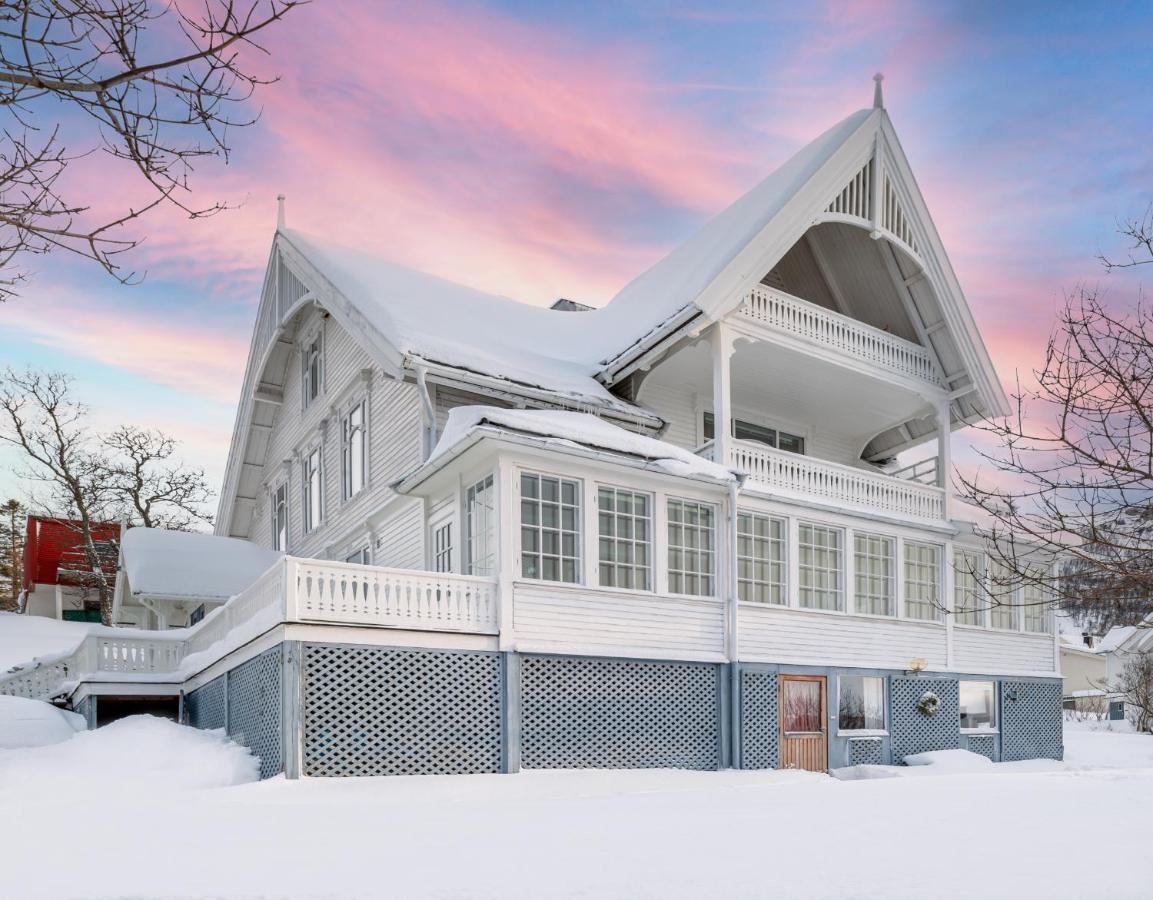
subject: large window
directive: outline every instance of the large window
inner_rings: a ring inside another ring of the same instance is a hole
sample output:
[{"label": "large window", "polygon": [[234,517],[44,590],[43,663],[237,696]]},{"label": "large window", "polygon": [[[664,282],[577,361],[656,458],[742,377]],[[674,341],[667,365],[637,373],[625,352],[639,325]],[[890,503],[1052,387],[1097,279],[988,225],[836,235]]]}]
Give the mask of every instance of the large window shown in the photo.
[{"label": "large window", "polygon": [[302,395],[303,405],[307,407],[319,395],[321,387],[323,359],[321,334],[317,335],[305,345],[302,355]]},{"label": "large window", "polygon": [[365,419],[365,403],[362,399],[344,417],[342,423],[342,472],[343,498],[347,500],[357,494],[363,488],[366,478],[366,442]]},{"label": "large window", "polygon": [[[805,453],[805,442],[803,437],[772,428],[736,419],[732,419],[732,436],[737,439],[757,442],[772,447],[800,454]],[[706,411],[703,415],[703,432],[706,440],[712,440],[715,435],[715,421],[713,413]]]},{"label": "large window", "polygon": [[466,574],[482,576],[488,576],[493,574],[495,567],[494,504],[494,484],[492,474],[468,487],[465,496],[466,558],[465,562]]},{"label": "large window", "polygon": [[955,620],[958,624],[979,626],[984,624],[985,610],[988,604],[984,589],[984,556],[980,553],[957,549],[954,556],[954,576],[955,580],[954,599]]},{"label": "large window", "polygon": [[[1045,633],[1049,632],[1048,621],[1048,607],[1046,599],[1046,593],[1043,583],[1037,580],[1030,580],[1022,587],[1022,603],[1025,631],[1037,633]],[[1031,566],[1028,573],[1029,579],[1042,579],[1045,571]]]},{"label": "large window", "polygon": [[940,592],[941,570],[941,548],[937,545],[909,541],[904,544],[905,564],[905,611],[908,618],[926,620],[937,620],[941,618],[942,608]]},{"label": "large window", "polygon": [[785,552],[786,526],[784,520],[752,513],[739,513],[738,520],[737,551],[738,563],[738,596],[741,601],[784,605],[787,601],[785,580],[786,562]]},{"label": "large window", "polygon": [[579,581],[580,557],[579,549],[580,485],[578,481],[543,475],[524,473],[521,477],[521,571],[524,578],[575,583]]},{"label": "large window", "polygon": [[1018,630],[1018,608],[1015,601],[1016,590],[1015,579],[1008,567],[1001,563],[992,563],[990,567],[990,590],[992,597],[992,607],[990,611],[991,626],[995,629]]},{"label": "large window", "polygon": [[651,495],[612,487],[600,486],[598,490],[599,578],[601,586],[646,590],[651,589],[652,505]]},{"label": "large window", "polygon": [[283,552],[287,551],[289,521],[288,498],[288,485],[286,481],[277,487],[272,496],[272,537],[273,549]]},{"label": "large window", "polygon": [[809,523],[801,523],[798,528],[798,541],[799,599],[801,607],[810,609],[843,610],[843,536],[841,530]]},{"label": "large window", "polygon": [[678,500],[668,500],[668,588],[671,593],[704,596],[712,596],[715,592],[715,509],[707,504]]},{"label": "large window", "polygon": [[964,731],[991,731],[997,729],[997,714],[995,692],[995,683],[991,681],[959,681],[960,728]]},{"label": "large window", "polygon": [[887,616],[894,616],[896,577],[895,542],[893,538],[865,533],[855,533],[855,612]]},{"label": "large window", "polygon": [[874,676],[839,676],[838,681],[838,731],[883,731],[885,727],[885,691],[883,678]]},{"label": "large window", "polygon": [[323,513],[322,508],[323,499],[322,494],[321,449],[316,447],[305,455],[302,467],[302,475],[303,495],[302,499],[303,513],[303,530],[307,533],[312,531],[320,525]]}]

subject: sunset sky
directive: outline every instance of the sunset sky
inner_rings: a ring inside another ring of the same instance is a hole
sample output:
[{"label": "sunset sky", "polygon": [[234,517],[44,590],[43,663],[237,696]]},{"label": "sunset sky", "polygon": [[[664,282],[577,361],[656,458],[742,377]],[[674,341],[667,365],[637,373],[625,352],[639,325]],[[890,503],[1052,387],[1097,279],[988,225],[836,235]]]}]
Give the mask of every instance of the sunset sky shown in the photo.
[{"label": "sunset sky", "polygon": [[[0,307],[0,360],[74,372],[101,425],[129,421],[162,428],[183,440],[184,457],[221,477],[262,274],[275,221],[275,195],[286,193],[288,224],[381,252],[398,262],[532,303],[547,304],[560,296],[598,305],[827,126],[872,101],[872,74],[883,70],[887,106],[1005,384],[1038,362],[1056,303],[1078,283],[1102,284],[1119,303],[1135,294],[1136,276],[1105,275],[1095,256],[1124,253],[1115,223],[1143,213],[1153,199],[1152,17],[1147,4],[850,1],[805,3],[509,2],[401,3],[317,0],[268,34],[269,65],[283,80],[260,92],[260,124],[234,133],[230,165],[205,167],[195,176],[196,202],[232,201],[240,208],[194,223],[166,213],[151,220],[131,263],[148,274],[142,284],[122,287],[89,264],[56,256],[38,258],[21,297]],[[136,195],[132,175],[110,167],[91,195],[97,202]]]}]

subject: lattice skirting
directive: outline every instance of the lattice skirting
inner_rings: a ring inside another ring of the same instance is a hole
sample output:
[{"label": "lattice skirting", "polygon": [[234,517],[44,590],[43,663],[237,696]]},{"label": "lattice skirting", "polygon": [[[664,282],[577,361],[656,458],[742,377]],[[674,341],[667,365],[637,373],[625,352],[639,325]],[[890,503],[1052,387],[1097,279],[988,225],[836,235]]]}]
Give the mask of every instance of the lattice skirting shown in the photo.
[{"label": "lattice skirting", "polygon": [[89,695],[81,701],[73,706],[73,711],[82,716],[87,723],[87,728],[90,730],[96,727],[96,704],[97,700],[94,695]]},{"label": "lattice skirting", "polygon": [[720,766],[720,667],[710,664],[531,656],[522,658],[520,689],[521,719],[521,764],[527,768],[624,768],[663,767],[710,769]]},{"label": "lattice skirting", "polygon": [[970,752],[979,754],[985,756],[991,760],[997,761],[996,742],[996,736],[991,734],[989,735],[968,735],[966,738],[966,747]]},{"label": "lattice skirting", "polygon": [[[959,717],[959,689],[957,680],[934,678],[907,678],[893,677],[890,684],[891,733],[893,762],[901,765],[905,756],[923,752],[958,748],[960,744]],[[939,697],[940,705],[935,715],[926,715],[917,708],[920,700],[927,691]]]},{"label": "lattice skirting", "polygon": [[1061,698],[1061,682],[1038,682],[1001,681],[1001,758],[1005,761],[1039,758],[1062,759],[1063,753]]},{"label": "lattice skirting", "polygon": [[502,751],[502,675],[498,653],[432,651],[335,645],[305,645],[303,659],[303,770],[306,775],[332,776],[483,773],[500,771]]},{"label": "lattice skirting", "polygon": [[184,699],[184,714],[187,724],[200,729],[221,729],[227,726],[226,714],[227,675],[222,675],[186,695]]},{"label": "lattice skirting", "polygon": [[743,667],[740,673],[741,767],[747,769],[766,769],[777,768],[779,764],[778,679],[776,672]]},{"label": "lattice skirting", "polygon": [[846,764],[850,766],[861,765],[880,765],[884,763],[883,740],[879,738],[852,738],[848,740]]}]

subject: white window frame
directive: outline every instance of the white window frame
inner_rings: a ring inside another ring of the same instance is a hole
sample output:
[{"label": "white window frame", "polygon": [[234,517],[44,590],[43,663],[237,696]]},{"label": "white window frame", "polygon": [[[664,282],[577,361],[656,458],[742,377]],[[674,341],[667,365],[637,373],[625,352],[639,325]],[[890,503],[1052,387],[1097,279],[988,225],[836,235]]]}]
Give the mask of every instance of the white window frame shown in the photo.
[{"label": "white window frame", "polygon": [[961,734],[971,734],[975,735],[999,733],[1001,712],[998,694],[998,681],[991,679],[960,679],[958,683],[958,704],[959,714],[958,723],[960,723],[962,686],[966,684],[976,684],[989,685],[991,689],[991,727],[985,728],[967,728],[958,726]]},{"label": "white window frame", "polygon": [[[596,577],[598,586],[611,590],[632,590],[650,593],[654,590],[655,566],[655,496],[650,492],[598,482],[594,487],[597,543],[596,562]],[[617,502],[621,495],[628,495],[632,500],[643,499],[646,511],[644,515],[617,510]],[[602,509],[602,492],[612,492],[613,507],[610,511]],[[630,574],[634,584],[620,585],[622,572]],[[613,548],[613,558],[608,560],[603,557],[606,544]],[[612,534],[605,534],[605,516],[612,521]],[[643,525],[647,537],[637,538],[638,526]],[[638,552],[642,548],[645,559],[643,564],[636,562]],[[622,523],[629,527],[631,534],[620,535]],[[606,583],[605,566],[612,572],[611,583]],[[643,576],[643,585],[636,584],[638,575]],[[622,551],[630,558],[622,561]]]},{"label": "white window frame", "polygon": [[453,518],[447,518],[433,524],[431,538],[432,558],[432,569],[438,573],[451,573],[453,569]]},{"label": "white window frame", "polygon": [[[853,531],[853,610],[854,614],[892,618],[897,615],[897,539],[890,535],[864,531]],[[882,596],[870,591],[862,594],[862,579],[872,582],[883,580],[887,582],[887,589]],[[888,576],[877,576],[870,572],[867,563],[871,561],[883,561],[888,563]],[[879,598],[883,599],[885,604],[885,612],[863,608],[862,597],[872,600]],[[887,555],[877,551],[878,545],[887,546],[888,550]],[[861,542],[866,544],[862,551]]]},{"label": "white window frame", "polygon": [[[317,444],[303,453],[301,459],[302,519],[302,532],[309,535],[324,524],[324,466],[322,445]],[[312,466],[315,457],[315,467]]]},{"label": "white window frame", "polygon": [[[667,589],[670,594],[682,596],[716,597],[718,581],[717,564],[717,527],[718,517],[716,504],[695,499],[667,496],[665,500],[666,540],[665,569]],[[691,508],[707,512],[711,523],[707,526],[686,523],[683,517],[684,511]],[[698,539],[697,547],[682,539],[680,543],[674,544],[673,537],[674,529],[679,529],[684,538],[691,534],[708,535],[708,546],[703,546]],[[675,589],[674,582],[678,577],[681,581],[680,588],[689,587],[689,579],[699,579],[703,590],[693,591]],[[687,563],[692,555],[708,565],[691,570]],[[672,512],[675,506],[681,510],[681,521],[674,522]],[[678,567],[673,566],[675,551],[683,564]]]},{"label": "white window frame", "polygon": [[[944,607],[942,593],[944,562],[944,548],[939,544],[924,541],[906,540],[904,546],[902,579],[903,587],[904,618],[911,621],[932,622],[941,622],[944,615]],[[935,579],[914,578],[911,573],[914,567],[920,569],[927,565],[923,560],[912,560],[910,549],[931,550],[935,557]],[[932,597],[927,600],[922,598],[912,599],[911,586],[931,588]],[[931,613],[930,617],[914,614],[913,604],[923,605],[927,603]]]},{"label": "white window frame", "polygon": [[[519,503],[517,560],[520,577],[537,582],[568,584],[583,584],[584,536],[583,520],[584,510],[584,485],[582,480],[552,473],[526,469],[519,471],[516,481]],[[557,523],[556,528],[548,527],[543,522],[546,505],[550,506],[556,503]],[[543,578],[545,562],[554,558],[560,578]],[[536,479],[539,494],[535,497],[526,497],[524,491],[525,479]],[[543,488],[546,482],[556,482],[557,497],[555,501],[544,499]],[[530,556],[536,559],[539,575],[526,572],[525,559]],[[552,536],[555,531],[557,553],[545,552],[546,537]],[[537,521],[527,523],[525,519],[526,504],[535,509]],[[573,528],[564,527],[565,509],[572,509]],[[525,535],[530,529],[534,534],[535,547],[526,548]],[[573,576],[571,580],[563,577],[566,563],[571,563]],[[566,487],[571,487],[573,503],[564,502]],[[565,542],[571,536],[572,554],[565,553]]]},{"label": "white window frame", "polygon": [[[287,553],[290,528],[289,486],[287,478],[275,486],[270,493],[271,505],[270,512],[271,518],[272,538],[271,542],[274,550]],[[280,527],[280,516],[283,510],[283,528]]]},{"label": "white window frame", "polygon": [[[768,606],[787,606],[789,602],[788,578],[789,566],[789,524],[786,518],[739,508],[738,513],[737,559],[738,581],[737,593],[739,601]],[[767,530],[764,534],[757,534],[757,524],[763,524]],[[757,599],[755,595],[763,591],[769,599]],[[757,555],[760,549],[768,550],[766,556]],[[774,530],[779,530],[779,536],[774,536]],[[747,522],[749,530],[743,530]],[[772,599],[775,593],[779,599]],[[764,572],[766,577],[759,577]]]},{"label": "white window frame", "polygon": [[[837,691],[836,700],[836,719],[837,725],[836,732],[838,736],[842,735],[854,737],[879,736],[888,736],[889,711],[888,706],[888,679],[881,675],[867,674],[839,673],[836,678]],[[881,707],[883,723],[881,728],[871,728],[854,729],[841,727],[841,715],[842,683],[847,678],[875,679],[881,683]]]},{"label": "white window frame", "polygon": [[[347,501],[353,499],[367,487],[368,461],[367,398],[362,397],[350,407],[341,418],[341,466],[342,500]],[[359,413],[359,425],[353,426],[353,417]],[[359,447],[359,462],[354,457],[354,451]]]},{"label": "white window frame", "polygon": [[[812,612],[846,612],[845,572],[847,548],[845,529],[820,522],[802,520],[797,523],[797,574],[797,598],[798,608]],[[832,591],[836,604],[832,607],[805,604],[805,592],[824,593],[830,589],[813,585],[806,586],[806,574],[834,576]],[[806,563],[806,550],[810,556],[820,553],[834,553],[838,563],[835,569],[812,562]],[[806,530],[812,530],[814,535],[824,533],[836,536],[836,547],[825,546],[805,539]]]},{"label": "white window frame", "polygon": [[346,556],[344,561],[351,564],[364,565],[371,565],[371,549],[370,544],[366,544],[353,553]]},{"label": "white window frame", "polygon": [[[1021,630],[1021,609],[1018,601],[1019,589],[1016,585],[1002,586],[994,586],[995,569],[1011,580],[1012,576],[1011,570],[1002,563],[991,561],[987,566],[987,588],[990,598],[990,607],[988,615],[988,624],[991,629],[1004,632],[1016,632]],[[998,624],[1001,616],[1008,616],[1009,624]]]},{"label": "white window frame", "polygon": [[[1020,588],[1021,600],[1021,626],[1024,632],[1031,634],[1046,635],[1051,633],[1049,610],[1046,600],[1046,592],[1043,585],[1032,581],[1028,581]],[[1042,578],[1045,570],[1038,566],[1030,566],[1030,578]]]},{"label": "white window frame", "polygon": [[[301,354],[301,388],[302,408],[306,409],[323,394],[324,378],[324,351],[323,328],[318,328],[303,344]],[[315,370],[311,366],[314,348],[316,361]]]},{"label": "white window frame", "polygon": [[497,562],[496,531],[496,484],[494,474],[490,473],[470,484],[464,491],[464,513],[465,529],[464,552],[464,572],[469,575],[488,576],[495,574]]},{"label": "white window frame", "polygon": [[[972,628],[988,628],[988,598],[986,594],[986,575],[987,557],[980,550],[954,547],[954,621],[957,626]],[[967,583],[972,578],[971,585]],[[973,572],[969,573],[971,567]]]}]

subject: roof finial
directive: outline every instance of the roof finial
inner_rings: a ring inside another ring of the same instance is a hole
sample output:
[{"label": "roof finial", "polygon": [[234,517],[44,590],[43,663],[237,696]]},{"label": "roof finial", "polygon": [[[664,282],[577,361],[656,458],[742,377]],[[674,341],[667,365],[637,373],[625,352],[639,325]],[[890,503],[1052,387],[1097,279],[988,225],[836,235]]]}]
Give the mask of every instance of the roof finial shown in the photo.
[{"label": "roof finial", "polygon": [[278,194],[277,199],[278,208],[277,211],[277,229],[282,230],[286,227],[285,208],[285,194]]},{"label": "roof finial", "polygon": [[878,72],[872,77],[875,83],[873,107],[877,109],[883,109],[884,107],[882,84],[884,77],[882,73]]}]

